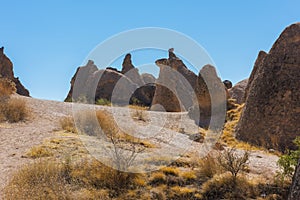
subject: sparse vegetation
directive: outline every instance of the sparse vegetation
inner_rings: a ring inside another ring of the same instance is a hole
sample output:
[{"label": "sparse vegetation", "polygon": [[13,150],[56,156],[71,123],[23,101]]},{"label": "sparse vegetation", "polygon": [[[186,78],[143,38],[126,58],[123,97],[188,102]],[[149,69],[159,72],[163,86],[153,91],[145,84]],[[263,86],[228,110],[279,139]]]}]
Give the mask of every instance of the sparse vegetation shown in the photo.
[{"label": "sparse vegetation", "polygon": [[17,123],[15,122],[23,121],[28,118],[29,114],[29,111],[24,100],[15,98],[11,98],[10,95],[16,92],[15,84],[11,81],[9,79],[1,78],[0,79],[0,121],[7,121],[11,123]]},{"label": "sparse vegetation", "polygon": [[255,189],[253,185],[249,183],[246,179],[242,177],[238,177],[237,179],[233,180],[233,176],[227,174],[223,174],[221,175],[217,175],[203,184],[202,187],[202,199],[254,199],[259,195],[255,193]]},{"label": "sparse vegetation", "polygon": [[241,149],[248,150],[265,150],[261,147],[257,147],[245,142],[237,140],[235,137],[235,129],[237,125],[241,115],[244,105],[244,104],[240,105],[237,105],[237,107],[228,111],[227,113],[226,120],[221,137],[221,142],[225,143],[227,146]]},{"label": "sparse vegetation", "polygon": [[141,110],[134,110],[134,111],[131,116],[132,116],[132,118],[142,121],[146,122],[148,120],[147,113],[146,115],[145,111]]},{"label": "sparse vegetation", "polygon": [[97,99],[96,102],[97,105],[110,106],[111,104],[112,103],[108,100],[104,98],[99,98],[101,99]]},{"label": "sparse vegetation", "polygon": [[68,183],[66,180],[66,174],[63,165],[53,161],[44,161],[40,160],[24,167],[17,172],[13,177],[10,182],[7,186],[5,190],[5,199],[31,199],[35,200],[42,199],[71,199],[70,192],[68,188]]},{"label": "sparse vegetation", "polygon": [[60,124],[63,130],[68,131],[66,132],[77,133],[77,129],[76,129],[73,117],[69,116],[68,116],[61,118],[60,123]]},{"label": "sparse vegetation", "polygon": [[244,151],[241,156],[238,153],[235,149],[231,148],[233,149],[227,149],[217,157],[218,163],[223,169],[231,173],[232,177],[232,180],[235,181],[239,172],[244,171],[246,171],[248,167],[249,157],[249,153],[248,151]]},{"label": "sparse vegetation", "polygon": [[280,170],[277,175],[281,182],[284,182],[286,179],[289,183],[290,182],[293,176],[295,169],[295,168],[297,165],[298,160],[300,156],[300,137],[298,137],[293,141],[297,148],[298,149],[288,151],[286,154],[282,155],[278,161],[278,165],[280,168]]},{"label": "sparse vegetation", "polygon": [[45,146],[41,145],[39,146],[35,146],[30,149],[28,153],[27,151],[27,156],[31,158],[36,158],[49,157],[53,156],[53,153]]}]

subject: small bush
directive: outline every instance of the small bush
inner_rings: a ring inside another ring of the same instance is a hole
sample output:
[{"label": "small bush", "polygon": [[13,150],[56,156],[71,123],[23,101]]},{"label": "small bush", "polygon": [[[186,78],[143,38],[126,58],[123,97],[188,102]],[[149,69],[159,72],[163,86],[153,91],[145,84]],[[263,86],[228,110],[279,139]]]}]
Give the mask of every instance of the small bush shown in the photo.
[{"label": "small bush", "polygon": [[112,196],[117,196],[123,192],[129,189],[133,189],[137,187],[142,181],[136,181],[140,175],[138,174],[122,172],[104,165],[96,160],[90,161],[86,160],[79,163],[73,167],[70,174],[73,181],[82,185],[85,187],[91,187],[97,189],[108,189],[111,193]]},{"label": "small bush", "polygon": [[181,177],[185,180],[186,184],[189,184],[197,180],[196,172],[194,171],[186,171],[185,173],[184,171],[181,175]]},{"label": "small bush", "polygon": [[224,175],[218,175],[209,180],[202,185],[202,193],[203,199],[246,199],[255,198],[257,195],[254,188],[251,184],[247,182],[247,180],[241,177],[238,177],[235,181],[232,176],[227,174],[222,174]]},{"label": "small bush", "polygon": [[64,168],[63,165],[57,163],[53,161],[52,162],[46,161],[38,161],[34,163],[26,166],[15,174],[5,189],[5,199],[30,199],[34,200],[45,199],[70,199],[70,192],[68,191]]},{"label": "small bush", "polygon": [[150,178],[149,181],[150,185],[158,185],[165,184],[166,182],[166,175],[164,173],[157,171],[159,172],[156,172],[152,173]]},{"label": "small bush", "polygon": [[12,98],[13,99],[10,99],[6,102],[2,103],[2,104],[0,107],[0,112],[2,116],[2,120],[5,120],[11,123],[15,123],[21,121],[23,121],[29,117],[29,111],[26,105],[26,104],[25,100]]},{"label": "small bush", "polygon": [[292,178],[297,164],[300,156],[300,137],[298,137],[293,141],[297,148],[298,149],[289,151],[287,153],[281,156],[277,163],[280,168],[280,172],[278,172],[278,177],[280,177],[284,182],[284,179],[291,181]]},{"label": "small bush", "polygon": [[6,78],[1,78],[0,76],[0,101],[2,98],[6,98],[8,97],[12,94],[16,92],[16,88],[15,83],[14,83],[10,80]]},{"label": "small bush", "polygon": [[209,153],[206,157],[202,158],[199,162],[199,169],[197,172],[199,179],[206,181],[207,180],[211,178],[216,174],[219,174],[221,171],[220,165],[219,167],[217,160],[211,155]]},{"label": "small bush", "polygon": [[68,132],[75,133],[77,133],[77,129],[76,129],[73,117],[69,116],[65,116],[67,117],[63,117],[60,121],[60,124],[62,129]]},{"label": "small bush", "polygon": [[37,147],[32,147],[28,153],[27,154],[28,157],[32,158],[36,158],[49,157],[53,156],[53,154],[47,147],[43,146],[35,146]]},{"label": "small bush", "polygon": [[230,172],[233,178],[233,180],[235,180],[239,172],[244,171],[246,171],[248,168],[249,156],[249,152],[245,151],[242,156],[238,154],[235,149],[226,149],[228,150],[224,150],[224,152],[217,157],[218,162],[221,167],[226,171]]},{"label": "small bush", "polygon": [[161,169],[162,172],[167,175],[178,176],[180,172],[181,171],[177,168],[173,167],[165,167]]},{"label": "small bush", "polygon": [[197,199],[194,196],[194,195],[196,191],[196,189],[194,188],[183,187],[177,186],[175,186],[171,188],[170,197],[173,199],[180,200],[193,199]]},{"label": "small bush", "polygon": [[108,100],[104,98],[99,98],[101,99],[97,99],[96,102],[97,105],[103,105],[110,106],[111,104],[112,103]]}]

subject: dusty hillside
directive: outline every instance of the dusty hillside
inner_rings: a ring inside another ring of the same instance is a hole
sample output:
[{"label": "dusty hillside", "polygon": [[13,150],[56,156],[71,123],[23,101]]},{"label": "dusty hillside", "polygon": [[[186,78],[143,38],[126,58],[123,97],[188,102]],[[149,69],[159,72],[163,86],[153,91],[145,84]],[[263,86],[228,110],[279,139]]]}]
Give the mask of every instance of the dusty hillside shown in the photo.
[{"label": "dusty hillside", "polygon": [[[1,141],[0,147],[1,151],[0,158],[2,161],[0,164],[0,174],[1,172],[0,186],[2,191],[5,185],[8,181],[12,173],[18,169],[24,164],[33,161],[25,156],[28,150],[32,147],[42,143],[47,138],[55,137],[55,132],[61,129],[59,121],[63,116],[72,115],[72,103],[67,103],[54,101],[40,100],[16,95],[12,98],[21,98],[25,100],[31,111],[30,119],[26,122],[10,124],[11,123],[0,123],[0,133]],[[140,127],[145,127],[143,136],[146,138],[149,136],[150,132],[160,127],[163,119],[167,119],[166,123],[159,129],[159,133],[156,137],[152,137],[148,140],[158,146],[157,152],[162,152],[162,149],[167,149],[170,151],[183,149],[183,152],[187,150],[196,152],[200,154],[201,144],[197,142],[190,141],[189,136],[193,133],[195,125],[192,120],[187,117],[187,113],[169,113],[151,112],[145,111],[152,122],[150,126],[147,122],[139,121]],[[272,177],[272,173],[276,172],[276,166],[277,156],[258,151],[252,151],[250,159],[250,170],[252,175],[257,176]],[[122,108],[115,108],[98,106],[97,108],[101,109],[112,110],[118,113],[118,117],[119,125],[124,129],[132,130],[125,113],[126,109]],[[81,105],[77,108],[86,109],[92,105]],[[141,159],[148,154],[141,154],[140,157]],[[191,144],[188,149],[183,145]],[[178,121],[182,122],[178,126]]]}]

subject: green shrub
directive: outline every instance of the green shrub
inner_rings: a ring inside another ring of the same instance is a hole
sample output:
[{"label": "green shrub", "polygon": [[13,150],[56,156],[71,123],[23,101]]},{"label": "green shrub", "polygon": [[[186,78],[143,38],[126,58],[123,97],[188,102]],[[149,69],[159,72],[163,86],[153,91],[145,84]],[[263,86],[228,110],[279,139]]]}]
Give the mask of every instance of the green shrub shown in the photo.
[{"label": "green shrub", "polygon": [[279,178],[280,176],[283,182],[283,179],[291,179],[294,173],[298,160],[300,156],[300,137],[298,137],[293,141],[297,148],[298,149],[289,151],[287,153],[281,156],[277,163],[280,168],[281,171],[278,174]]},{"label": "green shrub", "polygon": [[101,99],[97,99],[96,102],[97,105],[111,105],[111,102],[108,100],[104,98],[99,98]]}]

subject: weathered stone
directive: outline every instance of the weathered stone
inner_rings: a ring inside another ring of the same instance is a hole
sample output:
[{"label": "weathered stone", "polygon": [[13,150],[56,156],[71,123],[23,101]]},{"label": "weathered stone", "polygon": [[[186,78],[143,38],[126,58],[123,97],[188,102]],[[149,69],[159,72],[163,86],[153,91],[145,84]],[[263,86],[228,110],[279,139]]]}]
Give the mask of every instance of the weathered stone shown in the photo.
[{"label": "weathered stone", "polygon": [[18,77],[14,77],[13,67],[13,63],[10,60],[4,53],[4,47],[1,47],[0,50],[0,77],[7,78],[14,82],[16,84],[17,94],[19,94],[25,96],[29,96],[29,92],[21,83]]},{"label": "weathered stone", "polygon": [[295,147],[292,141],[300,134],[300,125],[299,121],[300,117],[300,91],[299,93],[300,84],[300,23],[296,23],[286,28],[277,40],[268,54],[261,52],[258,57],[248,83],[246,91],[246,102],[239,122],[237,126],[236,134],[238,139],[257,145],[278,150],[283,152],[287,149],[294,149]]},{"label": "weathered stone", "polygon": [[[87,102],[92,103],[100,99],[105,99],[114,103],[121,105],[126,105],[130,103],[139,103],[139,105],[143,105],[150,106],[151,104],[155,89],[155,85],[151,84],[146,86],[142,78],[139,74],[137,69],[132,65],[131,59],[131,55],[127,54],[124,60],[123,64],[122,73],[115,68],[108,67],[104,70],[99,70],[93,61],[88,61],[87,65],[78,68],[76,72],[71,81],[71,88],[66,99],[66,101],[73,99],[81,101],[82,99]],[[74,86],[76,86],[75,94],[74,91]]]},{"label": "weathered stone", "polygon": [[300,158],[299,158],[297,167],[296,167],[292,182],[291,188],[290,188],[288,200],[298,200],[300,196]]},{"label": "weathered stone", "polygon": [[229,94],[230,98],[235,99],[236,101],[236,103],[240,104],[244,103],[245,97],[244,98],[245,94],[245,91],[248,83],[248,79],[245,79],[241,81],[236,84],[231,88],[229,90]]},{"label": "weathered stone", "polygon": [[160,59],[155,62],[160,69],[159,77],[156,81],[156,89],[151,108],[153,110],[164,110],[170,112],[177,112],[186,111],[193,105],[193,101],[197,101],[194,89],[196,85],[197,81],[197,76],[185,66],[181,59],[180,59],[173,53],[173,49],[169,49],[169,59]]}]

